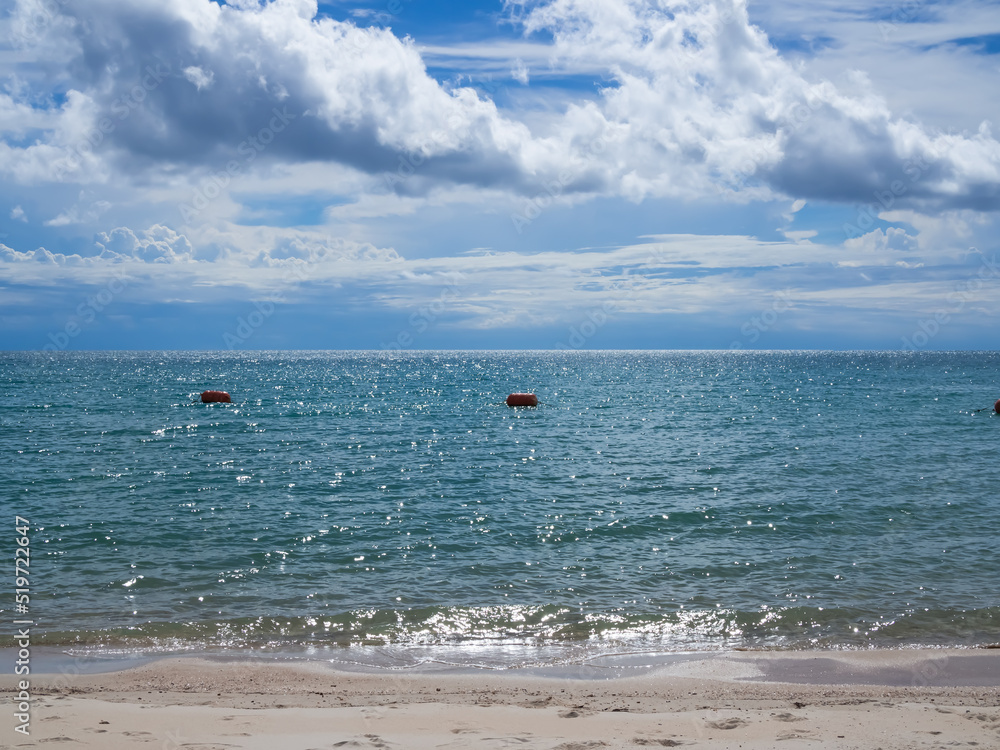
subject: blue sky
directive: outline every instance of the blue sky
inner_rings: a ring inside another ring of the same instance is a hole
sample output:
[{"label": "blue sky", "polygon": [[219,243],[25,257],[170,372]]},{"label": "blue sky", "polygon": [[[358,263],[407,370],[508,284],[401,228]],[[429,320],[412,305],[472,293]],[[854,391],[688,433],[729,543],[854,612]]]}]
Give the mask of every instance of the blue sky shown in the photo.
[{"label": "blue sky", "polygon": [[868,2],[549,0],[446,3],[428,1],[192,0],[16,0],[0,20],[0,349],[849,348],[998,349],[1000,165],[1000,6],[987,2]]}]

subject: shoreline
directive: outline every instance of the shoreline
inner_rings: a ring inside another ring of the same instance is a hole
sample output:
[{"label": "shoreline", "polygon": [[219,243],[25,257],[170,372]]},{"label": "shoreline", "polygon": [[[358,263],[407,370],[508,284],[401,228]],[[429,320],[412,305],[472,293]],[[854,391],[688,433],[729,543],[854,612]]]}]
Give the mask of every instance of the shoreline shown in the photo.
[{"label": "shoreline", "polygon": [[[32,674],[31,737],[16,734],[9,714],[0,728],[0,748],[54,742],[64,747],[134,748],[281,748],[311,750],[340,747],[417,748],[506,747],[580,749],[695,745],[699,748],[742,748],[805,747],[821,741],[824,748],[925,748],[956,742],[1000,746],[1000,650],[904,649],[877,651],[734,652],[678,655],[669,663],[628,676],[596,678],[549,670],[345,672],[324,662],[168,657],[119,671],[94,674]],[[0,677],[0,695],[13,703],[17,677],[9,673]]]},{"label": "shoreline", "polygon": [[[166,663],[242,664],[380,677],[396,675],[427,676],[504,675],[573,680],[625,679],[648,674],[671,675],[715,672],[722,664],[735,675],[736,664],[747,681],[807,684],[861,684],[903,686],[910,684],[946,686],[1000,686],[1000,648],[988,645],[971,647],[960,646],[851,649],[748,649],[701,651],[640,651],[554,657],[529,663],[489,663],[471,657],[469,651],[455,659],[455,649],[450,660],[438,647],[393,652],[395,663],[382,647],[319,652],[314,649],[263,650],[227,649],[151,652],[71,652],[64,647],[46,646],[32,648],[31,669],[34,678],[120,674],[142,667]],[[14,662],[16,649],[1,648],[0,661]],[[0,691],[6,685],[0,674]]]}]

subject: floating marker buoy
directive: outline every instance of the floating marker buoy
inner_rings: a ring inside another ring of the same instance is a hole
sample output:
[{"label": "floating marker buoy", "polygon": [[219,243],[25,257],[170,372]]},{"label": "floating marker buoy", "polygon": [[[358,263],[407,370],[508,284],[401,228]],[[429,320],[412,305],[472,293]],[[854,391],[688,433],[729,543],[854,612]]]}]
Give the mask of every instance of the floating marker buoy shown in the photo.
[{"label": "floating marker buoy", "polygon": [[506,403],[509,407],[522,406],[538,406],[538,399],[535,394],[527,393],[513,393],[507,396]]},{"label": "floating marker buoy", "polygon": [[997,401],[994,406],[994,411],[999,414],[1000,414],[1000,400],[997,400]]},{"label": "floating marker buoy", "polygon": [[230,395],[226,391],[207,390],[201,393],[201,399],[202,403],[231,403]]}]

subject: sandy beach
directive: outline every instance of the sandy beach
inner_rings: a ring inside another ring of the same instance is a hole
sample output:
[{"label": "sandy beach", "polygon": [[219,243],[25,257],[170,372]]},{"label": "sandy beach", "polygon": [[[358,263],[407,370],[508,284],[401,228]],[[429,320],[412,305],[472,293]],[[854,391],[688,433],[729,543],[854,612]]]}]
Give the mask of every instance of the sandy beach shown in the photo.
[{"label": "sandy beach", "polygon": [[[597,679],[566,677],[567,671],[531,674],[518,670],[501,672],[357,673],[332,670],[326,663],[169,658],[114,673],[32,675],[30,736],[18,733],[9,709],[0,728],[1,747],[126,748],[207,750],[252,749],[313,750],[339,748],[519,748],[555,750],[690,746],[700,748],[903,748],[1000,747],[1000,650],[902,650],[858,652],[748,652],[689,655],[632,676]],[[6,706],[16,702],[16,677],[8,674],[0,681]]]}]

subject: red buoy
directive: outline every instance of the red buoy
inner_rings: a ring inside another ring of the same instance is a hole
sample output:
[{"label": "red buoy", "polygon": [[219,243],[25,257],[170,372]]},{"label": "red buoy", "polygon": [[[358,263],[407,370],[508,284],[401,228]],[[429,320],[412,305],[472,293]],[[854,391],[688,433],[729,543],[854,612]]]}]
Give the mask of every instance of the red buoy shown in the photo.
[{"label": "red buoy", "polygon": [[513,393],[507,396],[506,403],[509,407],[522,406],[531,406],[533,407],[538,405],[538,399],[535,394],[527,393]]},{"label": "red buoy", "polygon": [[1000,414],[1000,400],[997,400],[997,401],[994,406],[994,409],[996,413]]},{"label": "red buoy", "polygon": [[201,393],[201,401],[204,403],[231,403],[230,395],[226,391],[207,390]]}]

